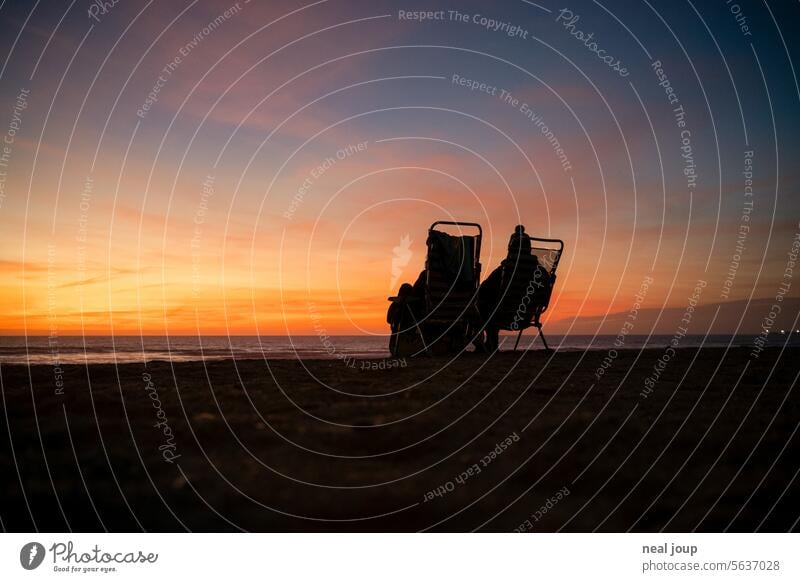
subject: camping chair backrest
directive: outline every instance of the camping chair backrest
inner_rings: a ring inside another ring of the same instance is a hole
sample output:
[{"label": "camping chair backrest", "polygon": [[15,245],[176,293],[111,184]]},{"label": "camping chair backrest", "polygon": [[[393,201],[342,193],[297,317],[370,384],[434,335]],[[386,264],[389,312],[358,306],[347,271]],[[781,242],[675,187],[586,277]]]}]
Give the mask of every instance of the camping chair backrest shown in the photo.
[{"label": "camping chair backrest", "polygon": [[531,237],[532,247],[531,253],[537,256],[539,262],[555,280],[556,271],[563,252],[563,241],[556,239],[544,239]]},{"label": "camping chair backrest", "polygon": [[502,329],[513,331],[524,329],[538,323],[541,315],[548,307],[556,277],[556,272],[563,250],[563,242],[556,239],[544,239],[531,237],[531,252],[510,249],[508,257],[502,262],[501,301],[492,319]]},{"label": "camping chair backrest", "polygon": [[[479,261],[482,233],[480,225],[473,223],[439,221],[430,226],[427,244],[426,271],[426,302],[428,314],[427,322],[449,324],[468,318],[475,302],[480,276],[481,265]],[[477,229],[478,235],[452,235],[436,228],[441,225],[459,226],[459,232],[465,227]]]}]

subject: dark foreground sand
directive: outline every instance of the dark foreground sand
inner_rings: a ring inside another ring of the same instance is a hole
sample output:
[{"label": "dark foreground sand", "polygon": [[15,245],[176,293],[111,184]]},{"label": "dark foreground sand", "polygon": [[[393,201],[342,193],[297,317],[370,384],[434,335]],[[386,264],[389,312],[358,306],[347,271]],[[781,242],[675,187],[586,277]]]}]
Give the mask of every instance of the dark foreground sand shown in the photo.
[{"label": "dark foreground sand", "polygon": [[640,394],[661,351],[622,352],[599,383],[593,377],[606,352],[501,354],[489,360],[471,355],[449,365],[442,359],[411,360],[405,368],[366,370],[348,368],[340,361],[251,361],[144,365],[63,367],[63,395],[57,395],[53,368],[3,366],[0,439],[0,519],[5,530],[265,530],[356,530],[625,531],[684,530],[782,531],[798,528],[800,451],[798,394],[793,389],[800,366],[799,351],[769,350],[753,361],[745,348],[678,351],[647,399]]}]

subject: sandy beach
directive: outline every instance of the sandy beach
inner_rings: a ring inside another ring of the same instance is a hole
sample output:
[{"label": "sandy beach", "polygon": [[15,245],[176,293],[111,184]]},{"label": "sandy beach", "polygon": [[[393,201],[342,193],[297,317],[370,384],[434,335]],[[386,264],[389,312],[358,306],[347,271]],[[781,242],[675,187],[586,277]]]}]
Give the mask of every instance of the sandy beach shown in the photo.
[{"label": "sandy beach", "polygon": [[747,348],[680,349],[652,381],[662,350],[620,351],[599,376],[607,351],[500,353],[494,357],[430,358],[399,363],[323,361],[234,361],[75,366],[2,366],[1,519],[6,530],[213,531],[474,531],[784,531],[798,527],[800,448],[796,434],[800,410],[794,388],[800,366],[800,350],[770,348],[754,359]]}]

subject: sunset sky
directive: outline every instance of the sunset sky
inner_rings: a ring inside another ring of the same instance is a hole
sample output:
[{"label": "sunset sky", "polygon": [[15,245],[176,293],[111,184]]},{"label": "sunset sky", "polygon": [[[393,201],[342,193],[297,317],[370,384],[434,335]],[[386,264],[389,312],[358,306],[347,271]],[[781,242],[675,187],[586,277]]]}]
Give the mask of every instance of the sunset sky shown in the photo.
[{"label": "sunset sky", "polygon": [[[708,281],[699,302],[708,311],[723,303],[714,331],[753,333],[779,291],[800,218],[798,45],[784,47],[776,26],[800,17],[798,3],[740,2],[746,31],[725,2],[703,3],[572,3],[536,2],[263,2],[122,0],[103,13],[87,1],[6,2],[0,5],[1,91],[4,157],[0,161],[0,333],[185,334],[309,334],[316,317],[331,334],[385,334],[386,296],[393,294],[392,266],[404,236],[411,240],[400,281],[413,281],[424,264],[426,229],[435,219],[475,221],[484,225],[484,275],[503,258],[510,231],[521,222],[532,235],[562,238],[567,245],[546,327],[557,333],[618,333],[618,314],[629,311],[645,277],[653,277],[639,333],[673,333],[676,319],[657,314],[682,312],[698,280]],[[592,34],[596,47],[625,66],[625,76],[603,61],[576,33]],[[443,18],[421,22],[400,16],[415,10],[442,11]],[[791,327],[798,311],[785,308],[778,326]],[[752,170],[752,196],[745,196],[746,170]],[[739,241],[742,259],[729,277]],[[800,282],[795,281],[787,295],[800,297]],[[485,84],[472,90],[460,78]]]}]

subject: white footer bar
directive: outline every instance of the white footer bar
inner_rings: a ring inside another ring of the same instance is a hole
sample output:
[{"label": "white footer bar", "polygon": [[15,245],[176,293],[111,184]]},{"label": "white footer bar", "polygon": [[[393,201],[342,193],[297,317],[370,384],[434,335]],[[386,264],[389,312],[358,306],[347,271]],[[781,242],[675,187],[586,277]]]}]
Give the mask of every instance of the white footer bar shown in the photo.
[{"label": "white footer bar", "polygon": [[800,580],[800,537],[792,534],[343,534],[1,534],[0,539],[0,580],[91,579],[124,580],[188,580],[185,576],[197,576],[202,580],[224,576],[223,580],[374,581],[420,582],[434,579],[463,581],[576,580],[646,580],[650,579],[707,580]]}]

